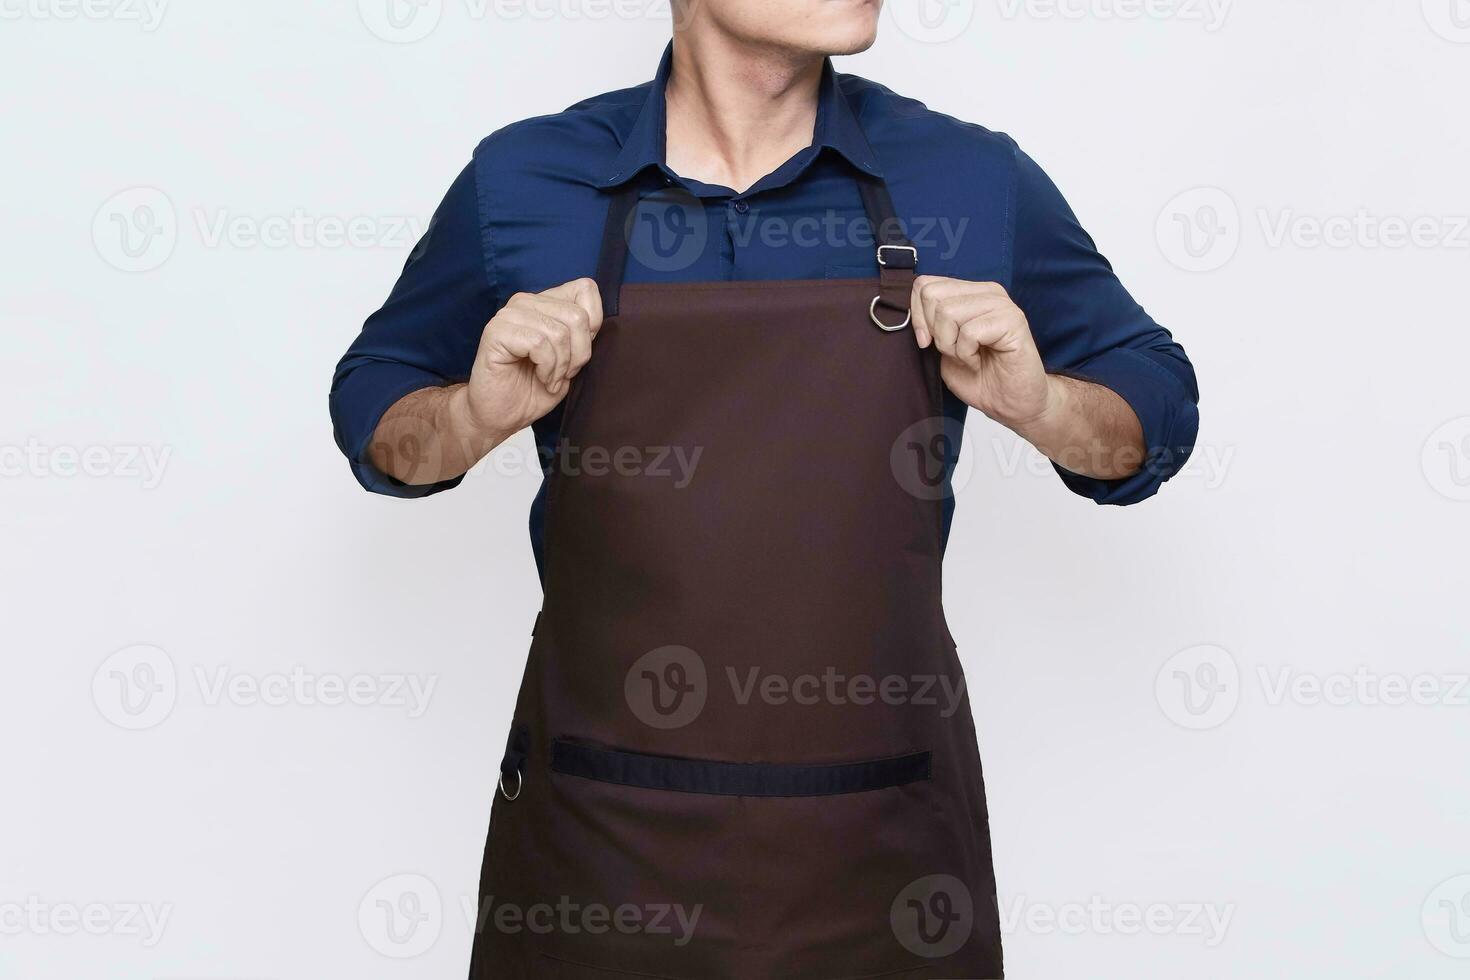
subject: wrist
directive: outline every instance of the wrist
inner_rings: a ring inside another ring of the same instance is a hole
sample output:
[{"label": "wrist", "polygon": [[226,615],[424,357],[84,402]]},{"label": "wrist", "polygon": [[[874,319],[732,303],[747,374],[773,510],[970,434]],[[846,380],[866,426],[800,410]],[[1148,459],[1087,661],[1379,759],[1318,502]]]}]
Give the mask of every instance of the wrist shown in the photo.
[{"label": "wrist", "polygon": [[514,430],[507,431],[503,428],[484,424],[475,415],[470,404],[468,384],[459,384],[448,389],[444,405],[444,412],[448,427],[458,445],[466,447],[468,455],[477,460],[490,452],[510,437]]},{"label": "wrist", "polygon": [[1047,441],[1047,434],[1055,429],[1059,421],[1066,417],[1071,398],[1071,390],[1065,378],[1047,373],[1045,377],[1046,386],[1042,407],[1034,413],[1026,417],[1002,422],[1019,436],[1034,444]]}]

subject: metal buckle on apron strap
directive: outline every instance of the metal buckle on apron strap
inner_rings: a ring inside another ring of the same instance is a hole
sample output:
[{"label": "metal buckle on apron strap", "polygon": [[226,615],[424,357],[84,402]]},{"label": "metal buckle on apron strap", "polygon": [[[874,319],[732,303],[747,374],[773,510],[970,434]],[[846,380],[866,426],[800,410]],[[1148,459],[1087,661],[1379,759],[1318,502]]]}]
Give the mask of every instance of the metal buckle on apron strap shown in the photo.
[{"label": "metal buckle on apron strap", "polygon": [[[910,244],[882,244],[877,247],[876,257],[880,268],[881,288],[891,291],[896,288],[911,288],[911,280],[907,277],[898,277],[891,273],[914,271],[917,267],[918,249]],[[905,315],[901,323],[893,324],[885,323],[878,314],[878,305],[885,298],[882,291],[870,302],[870,317],[874,324],[886,332],[896,332],[908,328],[912,321],[912,310],[907,304],[903,307]],[[885,250],[899,253],[890,257],[885,255]]]},{"label": "metal buckle on apron strap", "polygon": [[[908,269],[913,269],[917,268],[918,250],[914,245],[894,244],[884,244],[877,247],[877,261],[880,266]],[[912,254],[908,264],[904,264],[902,259],[891,263],[884,258],[884,250],[906,251]]]},{"label": "metal buckle on apron strap", "polygon": [[[524,783],[523,767],[530,748],[530,731],[524,724],[514,724],[509,737],[506,752],[500,765],[498,783],[498,788],[507,801],[513,801],[520,797]],[[516,788],[513,793],[507,789],[507,778],[512,772],[515,776]]]}]

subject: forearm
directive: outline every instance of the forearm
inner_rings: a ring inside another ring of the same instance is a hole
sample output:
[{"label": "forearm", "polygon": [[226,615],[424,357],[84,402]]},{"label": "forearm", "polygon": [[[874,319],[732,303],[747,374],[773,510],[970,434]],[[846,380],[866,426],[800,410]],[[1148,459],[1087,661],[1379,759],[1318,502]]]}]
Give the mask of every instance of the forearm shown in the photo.
[{"label": "forearm", "polygon": [[432,484],[462,476],[512,433],[487,432],[473,422],[468,409],[466,384],[426,388],[403,397],[384,414],[377,427],[369,447],[370,462],[381,471],[406,484],[418,486]]},{"label": "forearm", "polygon": [[1058,375],[1048,375],[1047,408],[1037,417],[1010,427],[1050,459],[1068,471],[1095,479],[1114,480],[1132,476],[1140,470],[1147,456],[1142,427],[1136,414],[1123,398],[1105,386]]}]

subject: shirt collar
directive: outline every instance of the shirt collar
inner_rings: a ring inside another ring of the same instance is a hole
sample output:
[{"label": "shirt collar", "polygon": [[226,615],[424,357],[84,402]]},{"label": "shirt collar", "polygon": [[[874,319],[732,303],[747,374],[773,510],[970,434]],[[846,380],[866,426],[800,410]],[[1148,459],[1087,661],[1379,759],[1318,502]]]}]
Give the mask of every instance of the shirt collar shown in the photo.
[{"label": "shirt collar", "polygon": [[[651,165],[666,169],[666,88],[672,69],[672,42],[666,48],[644,104],[633,126],[624,139],[621,150],[600,186],[608,188],[624,184]],[[829,58],[824,64],[813,143],[816,149],[831,148],[862,172],[879,177],[883,175],[854,110],[841,88]]]}]

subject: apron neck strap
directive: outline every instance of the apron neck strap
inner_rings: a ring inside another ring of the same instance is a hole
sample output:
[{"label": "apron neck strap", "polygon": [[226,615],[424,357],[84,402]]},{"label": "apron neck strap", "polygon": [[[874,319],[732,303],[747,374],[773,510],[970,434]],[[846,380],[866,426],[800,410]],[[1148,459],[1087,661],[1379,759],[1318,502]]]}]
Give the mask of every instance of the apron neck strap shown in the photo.
[{"label": "apron neck strap", "polygon": [[[881,178],[858,174],[857,182],[864,209],[873,231],[880,282],[880,293],[873,310],[874,320],[886,329],[900,329],[886,326],[878,320],[877,309],[883,307],[898,311],[906,318],[901,326],[907,326],[908,292],[911,288],[918,259],[917,249],[905,235],[902,222],[898,219],[887,185]],[[604,227],[596,273],[605,318],[616,315],[630,250],[631,221],[646,188],[655,196],[666,189],[661,185],[656,187],[641,174],[620,187],[613,193]]]}]

